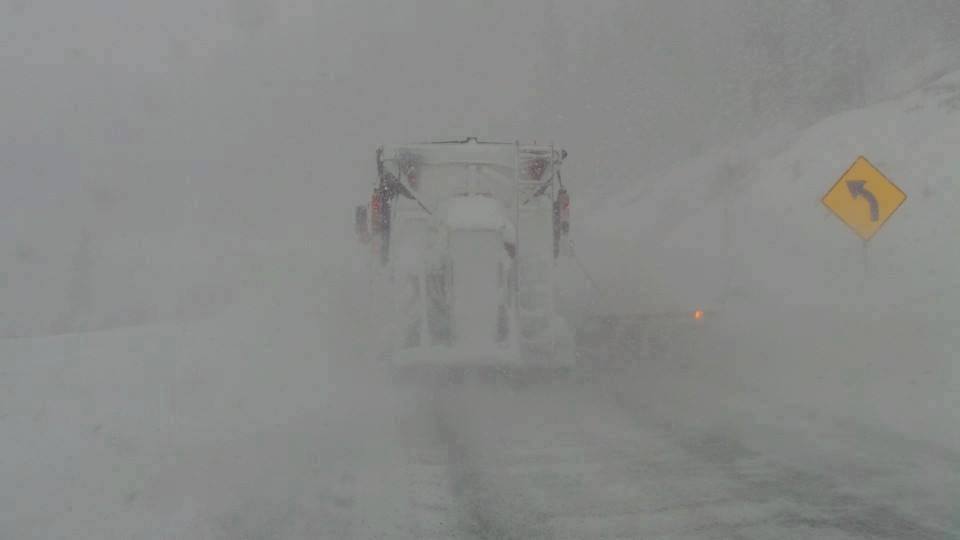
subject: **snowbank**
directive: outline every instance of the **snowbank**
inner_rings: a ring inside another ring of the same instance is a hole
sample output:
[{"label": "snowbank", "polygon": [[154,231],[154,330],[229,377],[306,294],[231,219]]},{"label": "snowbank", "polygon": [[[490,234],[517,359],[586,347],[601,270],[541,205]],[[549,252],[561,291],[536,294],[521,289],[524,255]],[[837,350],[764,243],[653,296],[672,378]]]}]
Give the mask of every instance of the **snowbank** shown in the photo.
[{"label": "snowbank", "polygon": [[[681,306],[708,305],[722,308],[722,334],[733,344],[726,355],[717,351],[711,361],[721,362],[741,383],[786,401],[895,429],[907,435],[960,448],[955,426],[960,422],[960,316],[954,307],[960,302],[960,252],[957,248],[957,180],[960,170],[960,75],[958,71],[903,97],[829,118],[800,133],[774,132],[755,141],[720,149],[624,194],[602,212],[587,219],[577,243],[581,257],[594,262],[591,271],[607,290],[607,298],[634,299],[637,311],[645,309],[644,297],[652,295]],[[867,247],[819,203],[820,198],[858,155],[865,155],[908,194],[909,199]]]},{"label": "snowbank", "polygon": [[279,284],[207,321],[163,324],[97,333],[73,334],[49,338],[0,340],[0,475],[5,479],[0,504],[9,511],[0,515],[0,529],[10,538],[158,538],[195,536],[198,521],[250,494],[221,492],[210,500],[189,500],[185,496],[205,493],[202,484],[213,476],[198,468],[196,479],[168,479],[170,471],[182,475],[199,456],[227,453],[257,456],[257,441],[265,432],[289,433],[289,425],[326,409],[338,391],[330,384],[327,299],[324,289],[308,286],[301,280]]}]

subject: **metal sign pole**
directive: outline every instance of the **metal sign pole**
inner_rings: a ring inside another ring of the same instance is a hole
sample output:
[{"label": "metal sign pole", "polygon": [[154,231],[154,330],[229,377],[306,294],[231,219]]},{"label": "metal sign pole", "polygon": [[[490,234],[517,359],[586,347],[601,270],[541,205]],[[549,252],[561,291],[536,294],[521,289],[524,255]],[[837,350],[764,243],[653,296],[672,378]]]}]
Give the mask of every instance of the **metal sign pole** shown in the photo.
[{"label": "metal sign pole", "polygon": [[862,252],[864,272],[864,280],[868,279],[870,275],[869,254],[869,243],[866,239],[862,243]]},{"label": "metal sign pole", "polygon": [[870,277],[869,242],[907,199],[907,195],[878,169],[863,156],[859,156],[850,167],[834,184],[821,199],[822,203],[862,239],[861,254],[863,273],[859,288],[860,295],[864,296],[866,292],[866,283]]},{"label": "metal sign pole", "polygon": [[863,297],[866,295],[866,287],[870,272],[869,259],[868,240],[862,240],[860,252],[863,273],[859,284],[858,291],[860,296]]},{"label": "metal sign pole", "polygon": [[519,292],[520,288],[519,284],[520,278],[519,264],[520,258],[520,215],[521,193],[520,151],[519,141],[515,141],[515,178],[516,196],[515,198],[516,212],[514,258],[514,266],[516,274],[515,285],[515,299],[517,312],[519,315]]}]

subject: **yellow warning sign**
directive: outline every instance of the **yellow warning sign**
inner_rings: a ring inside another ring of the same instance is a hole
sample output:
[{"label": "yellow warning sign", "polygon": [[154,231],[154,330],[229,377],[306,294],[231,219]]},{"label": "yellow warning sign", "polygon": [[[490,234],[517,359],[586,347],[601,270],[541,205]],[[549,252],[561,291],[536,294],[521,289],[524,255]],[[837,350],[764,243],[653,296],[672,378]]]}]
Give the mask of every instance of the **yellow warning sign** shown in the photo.
[{"label": "yellow warning sign", "polygon": [[903,191],[887,178],[862,155],[854,163],[840,178],[822,199],[823,204],[829,209],[865,241],[870,240],[903,203],[907,197]]}]

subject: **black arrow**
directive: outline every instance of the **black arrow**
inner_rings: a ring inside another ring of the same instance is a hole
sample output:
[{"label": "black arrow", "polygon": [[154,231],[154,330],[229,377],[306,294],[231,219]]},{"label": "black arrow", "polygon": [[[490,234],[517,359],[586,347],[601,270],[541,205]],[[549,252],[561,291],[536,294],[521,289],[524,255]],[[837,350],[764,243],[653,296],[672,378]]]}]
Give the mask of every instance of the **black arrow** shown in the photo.
[{"label": "black arrow", "polygon": [[877,200],[873,193],[865,189],[865,181],[861,180],[854,180],[852,181],[847,181],[847,185],[853,198],[856,199],[862,196],[869,202],[870,208],[871,221],[876,223],[879,219],[879,205]]}]

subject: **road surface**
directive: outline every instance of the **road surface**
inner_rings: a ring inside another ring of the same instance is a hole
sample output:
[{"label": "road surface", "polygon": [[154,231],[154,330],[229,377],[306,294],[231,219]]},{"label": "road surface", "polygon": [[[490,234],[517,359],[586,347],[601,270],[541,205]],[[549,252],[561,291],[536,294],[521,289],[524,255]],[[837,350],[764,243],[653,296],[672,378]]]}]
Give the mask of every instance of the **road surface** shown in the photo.
[{"label": "road surface", "polygon": [[[261,371],[267,350],[249,349],[250,358],[221,365],[232,370],[230,384],[219,384],[223,369],[182,371],[178,386],[208,380],[203,396],[176,397],[177,421],[162,432],[150,423],[141,434],[120,426],[127,418],[109,416],[86,427],[87,411],[21,399],[24,413],[9,409],[5,427],[23,451],[2,464],[12,480],[4,498],[15,511],[0,514],[0,529],[12,537],[76,538],[371,539],[528,539],[687,538],[696,539],[867,538],[960,539],[960,452],[860,422],[770,400],[705,362],[651,360],[577,379],[522,385],[467,380],[459,384],[395,382],[381,366],[344,361],[320,368],[309,353],[275,375]],[[160,355],[145,364],[159,371],[137,392],[141,397],[157,386],[171,342],[186,346],[183,336],[154,332],[140,347]],[[63,414],[72,419],[84,450],[61,445],[66,432],[51,422]],[[88,369],[62,372],[68,391]],[[129,407],[143,406],[117,386],[118,398]],[[104,376],[110,381],[127,362],[119,362]],[[150,416],[138,413],[128,420],[142,423]],[[127,351],[131,338],[111,345]],[[29,362],[14,368],[38,370]],[[191,418],[214,406],[206,417]]]},{"label": "road surface", "polygon": [[[393,384],[385,380],[338,402],[337,421],[316,424],[306,416],[275,434],[258,434],[262,444],[241,444],[253,453],[247,458],[240,454],[181,470],[203,471],[204,476],[221,467],[219,478],[242,478],[244,483],[213,486],[210,493],[248,491],[249,503],[217,509],[204,520],[221,537],[286,538],[592,538],[807,538],[830,539],[866,538],[957,539],[959,453],[915,442],[845,420],[820,418],[795,408],[778,412],[783,422],[767,423],[715,410],[719,405],[685,395],[681,377],[655,373],[657,366],[638,366],[614,376],[600,375],[587,380],[519,386],[470,381],[455,385]],[[358,388],[356,380],[344,382],[344,388]],[[389,399],[366,399],[375,394]]]}]

